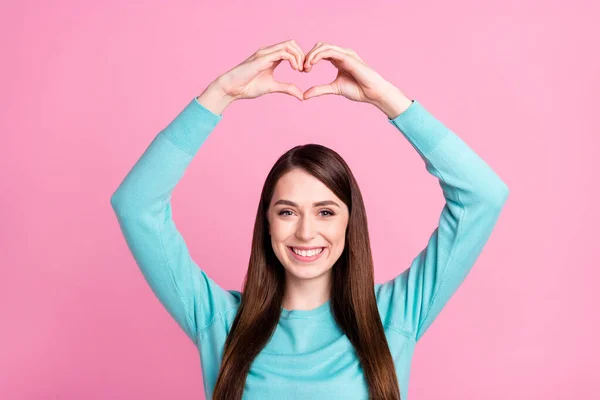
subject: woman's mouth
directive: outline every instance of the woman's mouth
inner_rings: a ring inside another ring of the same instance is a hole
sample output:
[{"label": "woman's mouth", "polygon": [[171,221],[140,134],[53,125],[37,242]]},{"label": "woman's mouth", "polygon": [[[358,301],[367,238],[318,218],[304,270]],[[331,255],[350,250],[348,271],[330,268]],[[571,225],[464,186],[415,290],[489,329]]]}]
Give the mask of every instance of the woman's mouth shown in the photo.
[{"label": "woman's mouth", "polygon": [[302,262],[311,262],[316,260],[320,258],[323,253],[324,253],[326,248],[324,247],[316,249],[305,251],[307,250],[295,250],[299,253],[296,253],[292,247],[287,246],[288,250],[295,259]]}]

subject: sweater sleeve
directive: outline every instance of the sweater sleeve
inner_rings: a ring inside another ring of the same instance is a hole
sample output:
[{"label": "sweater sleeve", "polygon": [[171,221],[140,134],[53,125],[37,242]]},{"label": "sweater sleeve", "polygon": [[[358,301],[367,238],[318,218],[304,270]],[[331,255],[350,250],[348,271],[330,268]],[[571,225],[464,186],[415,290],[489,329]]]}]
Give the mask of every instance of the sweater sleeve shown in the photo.
[{"label": "sweater sleeve", "polygon": [[211,279],[192,259],[185,242],[173,221],[171,203],[172,192],[196,153],[223,116],[210,112],[194,98],[165,129],[158,133],[125,177],[111,197],[111,204],[126,242],[139,268],[154,294],[191,340],[197,345],[200,334],[220,313],[238,305],[238,292],[224,290]]},{"label": "sweater sleeve", "polygon": [[485,162],[455,134],[432,115],[418,101],[414,100],[397,118],[387,120],[402,133],[423,159],[428,172],[437,178],[445,199],[438,225],[430,236],[427,245],[412,261],[409,267],[394,278],[382,284],[374,285],[379,309],[383,322],[418,342],[465,279],[492,233],[509,193],[508,187]]}]

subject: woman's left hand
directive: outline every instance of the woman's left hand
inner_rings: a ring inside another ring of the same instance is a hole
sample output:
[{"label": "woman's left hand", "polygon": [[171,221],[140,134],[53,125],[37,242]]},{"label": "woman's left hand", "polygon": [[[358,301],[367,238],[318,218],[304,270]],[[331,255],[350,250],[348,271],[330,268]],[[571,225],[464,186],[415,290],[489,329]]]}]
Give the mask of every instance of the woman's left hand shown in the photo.
[{"label": "woman's left hand", "polygon": [[[319,42],[305,55],[304,72],[308,73],[316,63],[323,59],[329,60],[338,70],[337,78],[328,84],[314,86],[304,91],[304,99],[330,94],[341,95],[353,101],[364,102],[372,104],[383,110],[392,108],[392,102],[395,106],[394,109],[401,112],[409,106],[411,101],[395,86],[390,82],[386,80],[363,61],[356,52],[350,49],[323,42]],[[391,111],[392,114],[397,111]]]}]

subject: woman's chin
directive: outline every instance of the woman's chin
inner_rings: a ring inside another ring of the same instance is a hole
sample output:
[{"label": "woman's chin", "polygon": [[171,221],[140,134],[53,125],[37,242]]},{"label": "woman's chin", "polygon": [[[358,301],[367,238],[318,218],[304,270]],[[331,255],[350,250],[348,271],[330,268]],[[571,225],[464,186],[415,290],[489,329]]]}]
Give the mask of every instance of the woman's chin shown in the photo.
[{"label": "woman's chin", "polygon": [[290,278],[295,279],[314,279],[324,275],[328,272],[328,270],[324,270],[317,265],[298,265],[293,263],[293,260],[286,268],[286,273]]}]

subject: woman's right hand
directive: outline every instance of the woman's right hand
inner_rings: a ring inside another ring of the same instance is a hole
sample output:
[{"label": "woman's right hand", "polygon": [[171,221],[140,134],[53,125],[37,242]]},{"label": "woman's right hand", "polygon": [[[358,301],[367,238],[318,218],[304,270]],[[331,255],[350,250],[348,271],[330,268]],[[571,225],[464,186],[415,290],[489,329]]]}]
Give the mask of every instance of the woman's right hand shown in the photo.
[{"label": "woman's right hand", "polygon": [[292,83],[283,83],[274,79],[273,73],[276,67],[284,60],[288,60],[292,68],[298,71],[303,71],[305,56],[298,44],[293,40],[289,40],[267,47],[262,47],[244,61],[215,80],[215,84],[228,96],[233,100],[242,99],[252,99],[270,93],[283,93],[291,95],[303,101],[303,91]]}]

